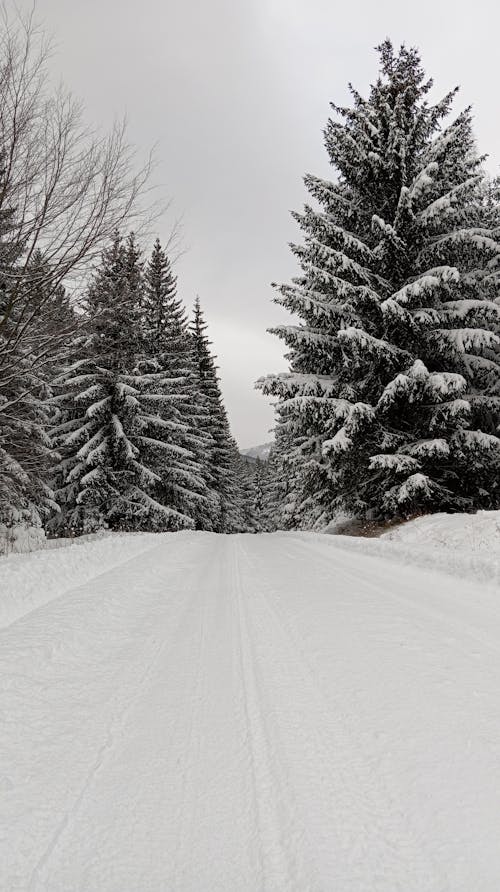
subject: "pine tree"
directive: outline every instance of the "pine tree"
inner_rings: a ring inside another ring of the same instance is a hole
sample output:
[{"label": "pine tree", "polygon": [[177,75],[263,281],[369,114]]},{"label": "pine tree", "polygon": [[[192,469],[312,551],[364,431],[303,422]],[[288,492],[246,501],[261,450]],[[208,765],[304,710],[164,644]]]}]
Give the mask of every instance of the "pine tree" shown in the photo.
[{"label": "pine tree", "polygon": [[278,529],[279,507],[279,482],[276,473],[276,464],[274,459],[273,450],[268,459],[264,460],[257,458],[253,466],[253,479],[252,483],[253,495],[253,509],[255,529],[261,532],[270,532]]},{"label": "pine tree", "polygon": [[206,332],[207,327],[200,304],[199,298],[196,298],[193,321],[190,328],[194,346],[200,398],[207,413],[206,428],[213,441],[206,460],[206,470],[208,482],[217,499],[217,511],[214,520],[214,529],[219,532],[235,532],[246,528],[243,513],[243,498],[239,455],[236,444],[231,435],[228,419],[222,398],[215,359],[210,350],[211,343],[208,339]]},{"label": "pine tree", "polygon": [[325,146],[338,178],[333,183],[308,175],[304,183],[317,205],[294,215],[304,233],[304,244],[292,246],[303,272],[288,285],[280,286],[277,301],[300,317],[301,324],[274,329],[290,348],[291,372],[259,382],[264,391],[278,397],[278,440],[290,472],[290,506],[297,526],[324,526],[339,509],[367,517],[405,516],[423,510],[470,510],[500,505],[500,443],[498,436],[500,398],[498,273],[500,257],[497,198],[486,196],[482,160],[476,153],[469,108],[447,123],[455,90],[434,106],[426,98],[433,82],[426,81],[417,50],[401,48],[398,55],[388,40],[380,48],[381,72],[367,100],[352,88],[352,108],[331,107],[338,117],[327,122]]},{"label": "pine tree", "polygon": [[256,533],[261,531],[260,503],[259,498],[260,493],[259,486],[260,481],[257,472],[256,462],[246,456],[240,456],[238,464],[238,474],[240,483],[241,499],[241,508],[243,520],[243,529],[248,532]]},{"label": "pine tree", "polygon": [[168,400],[165,405],[169,412],[163,411],[164,425],[160,437],[173,448],[167,460],[164,456],[154,469],[161,479],[158,489],[159,498],[163,503],[188,516],[198,528],[210,529],[215,507],[215,499],[208,487],[205,470],[205,458],[213,443],[208,432],[208,419],[197,389],[197,372],[193,340],[190,334],[185,308],[177,295],[176,281],[168,258],[157,239],[145,272],[143,311],[147,358],[142,366],[152,372],[161,372],[161,392]]},{"label": "pine tree", "polygon": [[57,499],[61,506],[58,528],[86,531],[105,525],[113,529],[175,529],[192,526],[191,518],[160,502],[157,495],[163,479],[156,470],[162,461],[166,461],[179,450],[163,438],[164,429],[170,427],[171,394],[164,394],[170,383],[159,370],[145,370],[141,365],[149,358],[143,322],[144,282],[140,251],[132,234],[124,245],[118,234],[111,247],[104,252],[101,265],[89,289],[86,310],[92,322],[89,337],[79,345],[80,356],[59,379],[61,394],[57,401],[60,413],[59,421],[54,433],[62,455],[58,471]]}]

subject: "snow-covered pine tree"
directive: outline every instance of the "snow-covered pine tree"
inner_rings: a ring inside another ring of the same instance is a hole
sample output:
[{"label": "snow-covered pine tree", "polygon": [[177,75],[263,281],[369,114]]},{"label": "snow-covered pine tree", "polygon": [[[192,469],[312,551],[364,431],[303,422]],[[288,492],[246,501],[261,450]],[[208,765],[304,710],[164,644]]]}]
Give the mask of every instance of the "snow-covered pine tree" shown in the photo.
[{"label": "snow-covered pine tree", "polygon": [[179,450],[164,440],[164,430],[168,427],[171,404],[170,393],[163,394],[163,387],[170,387],[161,372],[142,371],[140,365],[148,359],[143,320],[144,282],[140,252],[132,234],[124,244],[118,234],[111,247],[103,253],[102,261],[89,290],[86,307],[91,323],[90,335],[80,347],[81,355],[59,379],[61,394],[57,400],[60,417],[54,434],[63,457],[58,469],[57,499],[62,508],[58,528],[86,531],[105,525],[113,529],[175,529],[192,526],[191,518],[160,502],[157,494],[162,482],[156,468]]},{"label": "snow-covered pine tree", "polygon": [[238,466],[238,472],[241,490],[241,508],[243,519],[243,527],[245,531],[256,533],[261,531],[260,509],[259,498],[259,483],[257,471],[256,462],[247,456],[240,455]]},{"label": "snow-covered pine tree", "polygon": [[177,296],[177,286],[168,257],[157,239],[145,271],[143,312],[147,359],[141,364],[145,370],[161,373],[161,393],[170,399],[165,404],[162,414],[164,425],[158,435],[173,448],[169,456],[163,456],[154,469],[161,480],[158,487],[160,501],[192,519],[197,528],[211,529],[217,502],[208,485],[206,471],[206,457],[213,443],[207,429],[207,414],[197,389],[198,382],[194,346],[189,330],[186,312],[182,302]]},{"label": "snow-covered pine tree", "polygon": [[253,509],[258,531],[265,532],[270,532],[277,529],[279,508],[278,501],[278,481],[275,477],[276,467],[272,450],[268,460],[257,458],[253,466]]},{"label": "snow-covered pine tree", "polygon": [[46,334],[42,322],[36,332],[30,330],[22,337],[27,318],[38,312],[36,280],[32,278],[29,264],[22,274],[18,263],[21,252],[12,234],[15,229],[14,211],[3,209],[0,213],[0,524],[8,528],[13,526],[40,527],[43,521],[54,508],[53,494],[47,483],[52,460],[51,444],[47,432],[49,417],[45,399],[44,382],[39,362],[34,368],[34,357],[40,353],[40,346]]},{"label": "snow-covered pine tree", "polygon": [[295,216],[304,234],[304,244],[292,246],[302,268],[301,275],[279,289],[278,302],[300,317],[301,323],[274,329],[289,347],[290,372],[259,381],[261,389],[278,397],[278,437],[291,473],[291,509],[297,524],[308,527],[325,525],[340,508],[365,517],[405,516],[423,510],[469,510],[500,505],[500,442],[498,438],[500,387],[498,336],[499,232],[496,200],[485,201],[484,175],[472,133],[470,108],[446,122],[456,90],[433,106],[427,99],[432,82],[425,79],[417,50],[402,47],[397,55],[388,40],[380,48],[381,73],[366,100],[352,88],[353,106],[348,108],[332,107],[337,117],[326,124],[325,145],[337,178],[333,183],[308,175],[304,182],[318,206]]},{"label": "snow-covered pine tree", "polygon": [[207,327],[198,297],[195,302],[194,315],[190,327],[195,353],[198,389],[202,403],[207,412],[205,424],[213,442],[206,458],[206,474],[210,487],[215,493],[217,501],[217,511],[213,528],[219,532],[236,532],[245,528],[241,474],[239,464],[239,455],[236,444],[231,435],[228,419],[222,398],[215,359],[210,349],[211,344],[206,333]]}]

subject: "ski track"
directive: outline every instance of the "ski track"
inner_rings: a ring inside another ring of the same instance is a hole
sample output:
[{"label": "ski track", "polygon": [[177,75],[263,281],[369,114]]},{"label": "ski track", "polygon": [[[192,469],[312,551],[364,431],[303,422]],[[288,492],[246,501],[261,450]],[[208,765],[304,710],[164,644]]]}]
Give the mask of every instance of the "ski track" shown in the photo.
[{"label": "ski track", "polygon": [[500,701],[500,609],[492,595],[438,573],[398,566],[380,557],[352,554],[318,534],[217,535],[195,533],[158,537],[158,545],[52,600],[0,631],[0,889],[10,892],[315,892],[496,892],[500,887]]},{"label": "ski track", "polygon": [[232,577],[238,633],[240,674],[243,690],[244,708],[252,777],[253,799],[258,829],[261,873],[260,880],[263,888],[292,889],[296,887],[288,868],[292,860],[292,852],[288,850],[283,837],[279,809],[284,803],[271,750],[269,735],[263,710],[264,705],[261,688],[259,688],[255,653],[252,644],[246,607],[246,600],[242,590],[241,569],[238,557],[238,540],[234,538],[231,555]]},{"label": "ski track", "polygon": [[[301,878],[297,889],[327,889],[330,882],[340,889],[348,882],[356,889],[386,889],[388,880],[383,869],[374,873],[374,864],[392,864],[390,872],[392,888],[408,889],[439,888],[425,865],[419,864],[422,841],[417,840],[404,815],[397,813],[395,823],[392,810],[388,810],[389,795],[382,779],[372,774],[370,765],[356,758],[352,751],[355,740],[341,711],[333,711],[311,666],[303,654],[301,646],[270,602],[274,586],[268,582],[253,593],[260,602],[267,617],[266,623],[258,613],[259,625],[255,627],[254,640],[264,642],[267,629],[269,652],[282,653],[281,661],[274,660],[283,687],[287,686],[286,696],[277,697],[274,707],[278,737],[277,753],[285,753],[290,750],[289,786],[302,780],[302,803],[295,799],[294,808],[296,814],[303,810],[302,837],[309,835],[308,849],[323,848],[316,856],[321,875],[316,886],[310,878],[315,868],[310,865],[307,875]],[[326,827],[321,823],[316,826],[316,814],[310,814],[308,807],[311,801],[316,804],[324,800],[324,815],[333,802],[342,816],[342,829],[336,823]],[[302,700],[300,715],[308,720],[290,730],[290,703],[295,710],[299,695]],[[345,864],[346,836],[358,851],[358,861],[354,866],[350,850]],[[258,569],[253,560],[248,566],[247,578],[252,578]],[[272,555],[266,576],[266,580],[272,579]],[[407,864],[412,863],[412,879],[407,876]]]}]

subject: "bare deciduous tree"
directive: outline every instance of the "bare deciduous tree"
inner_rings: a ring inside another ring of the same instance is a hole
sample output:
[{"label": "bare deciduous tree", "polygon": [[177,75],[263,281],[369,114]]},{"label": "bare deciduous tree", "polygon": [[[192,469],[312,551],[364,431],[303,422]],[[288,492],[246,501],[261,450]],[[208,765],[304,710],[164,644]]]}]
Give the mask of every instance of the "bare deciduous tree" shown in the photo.
[{"label": "bare deciduous tree", "polygon": [[[18,248],[20,261],[7,273],[12,281],[5,283],[7,296],[0,311],[0,333],[6,334],[10,346],[27,331],[40,309],[39,303],[32,306],[26,296],[26,272],[36,251],[41,250],[50,271],[50,283],[37,283],[47,302],[63,280],[73,277],[102,250],[103,245],[126,220],[129,225],[145,212],[140,202],[146,191],[151,166],[150,159],[139,171],[135,170],[133,153],[126,139],[125,122],[117,123],[106,136],[96,135],[85,126],[81,105],[62,86],[55,90],[50,87],[50,43],[31,15],[23,17],[18,13],[12,18],[4,5],[0,13],[0,214],[13,212],[9,243]],[[15,314],[15,326],[8,324]]]}]

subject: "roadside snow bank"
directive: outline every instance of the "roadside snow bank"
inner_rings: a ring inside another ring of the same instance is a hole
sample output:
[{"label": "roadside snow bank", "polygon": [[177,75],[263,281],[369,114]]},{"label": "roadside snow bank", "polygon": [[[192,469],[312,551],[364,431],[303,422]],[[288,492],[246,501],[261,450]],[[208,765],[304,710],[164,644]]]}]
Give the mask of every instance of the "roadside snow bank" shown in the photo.
[{"label": "roadside snow bank", "polygon": [[458,550],[464,549],[470,552],[478,552],[487,553],[491,558],[496,554],[500,557],[500,511],[480,511],[474,514],[451,514],[441,513],[423,516],[395,528],[382,535],[382,539],[411,545]]},{"label": "roadside snow bank", "polygon": [[46,543],[45,531],[40,527],[28,526],[25,524],[17,524],[10,526],[0,523],[0,556],[16,553],[25,553],[40,549],[44,547]]},{"label": "roadside snow bank", "polygon": [[332,545],[350,551],[382,557],[401,564],[440,571],[450,575],[490,585],[500,586],[500,511],[482,511],[475,514],[438,514],[421,517],[395,528],[377,539],[338,535],[328,536]]},{"label": "roadside snow bank", "polygon": [[63,594],[67,591],[87,582],[127,560],[159,544],[158,534],[146,533],[131,533],[127,534],[109,534],[95,538],[85,538],[73,540],[52,540],[59,545],[26,554],[12,554],[0,559],[0,627],[5,627],[30,612]]}]

